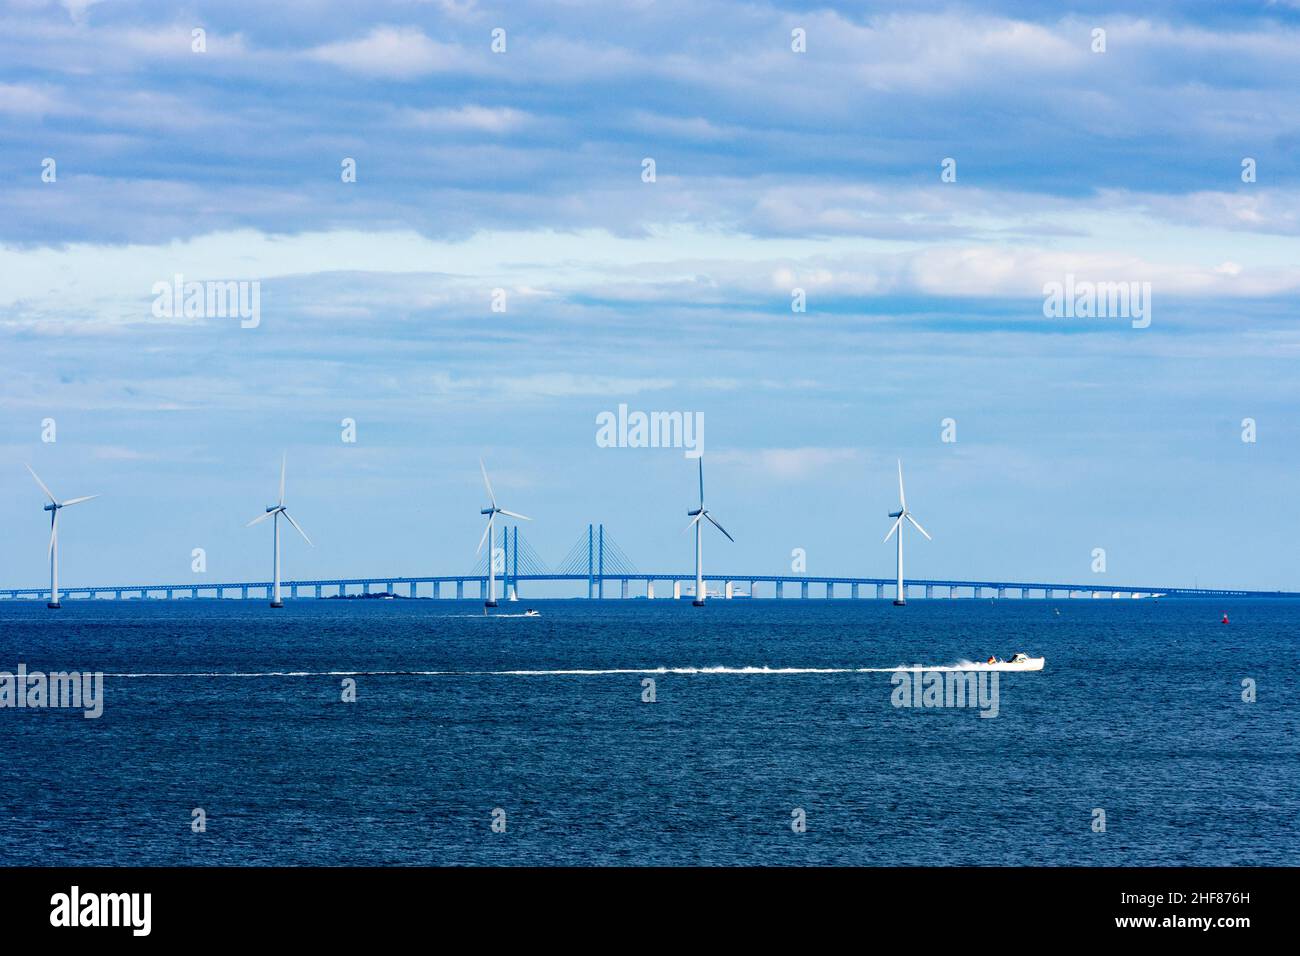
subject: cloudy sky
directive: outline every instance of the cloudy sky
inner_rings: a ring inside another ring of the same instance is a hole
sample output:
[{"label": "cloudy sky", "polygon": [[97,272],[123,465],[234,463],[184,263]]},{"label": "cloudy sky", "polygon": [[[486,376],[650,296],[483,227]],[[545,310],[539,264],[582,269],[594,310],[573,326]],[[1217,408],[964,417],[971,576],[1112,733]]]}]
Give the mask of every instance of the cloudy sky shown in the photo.
[{"label": "cloudy sky", "polygon": [[[286,577],[464,572],[473,565],[483,499],[477,459],[486,458],[503,505],[535,517],[523,533],[553,563],[592,521],[602,521],[641,569],[687,569],[695,465],[678,449],[598,448],[595,416],[615,408],[703,413],[710,506],[738,541],[709,540],[709,570],[780,573],[803,547],[811,574],[889,575],[894,555],[881,541],[896,503],[895,459],[904,459],[910,504],[935,541],[909,540],[909,569],[918,576],[1298,589],[1300,418],[1300,190],[1300,10],[1290,3],[1005,3],[819,7],[780,3],[477,3],[472,0],[191,4],[8,0],[0,12],[0,585],[40,585],[47,532],[29,461],[58,495],[104,494],[67,515],[61,532],[66,585],[192,580],[191,549],[207,549],[210,581],[267,577],[270,532],[242,526],[273,499],[281,451],[289,454],[289,504],[317,544],[287,543]],[[1150,326],[1119,317],[1045,318],[1043,286],[1075,281],[1151,283]],[[260,320],[155,315],[154,286],[189,279],[259,282]],[[1093,548],[1106,549],[1107,573],[1092,573]],[[356,420],[356,442],[342,441],[343,419]]]}]

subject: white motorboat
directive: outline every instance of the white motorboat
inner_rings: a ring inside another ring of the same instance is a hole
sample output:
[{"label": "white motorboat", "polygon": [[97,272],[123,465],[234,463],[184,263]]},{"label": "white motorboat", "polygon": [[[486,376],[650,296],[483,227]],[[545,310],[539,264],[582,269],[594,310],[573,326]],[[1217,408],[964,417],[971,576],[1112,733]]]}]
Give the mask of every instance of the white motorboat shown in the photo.
[{"label": "white motorboat", "polygon": [[1045,657],[1030,657],[1022,652],[1017,652],[1008,662],[995,657],[974,666],[978,669],[982,669],[1002,671],[1039,671],[1043,669],[1045,664]]}]

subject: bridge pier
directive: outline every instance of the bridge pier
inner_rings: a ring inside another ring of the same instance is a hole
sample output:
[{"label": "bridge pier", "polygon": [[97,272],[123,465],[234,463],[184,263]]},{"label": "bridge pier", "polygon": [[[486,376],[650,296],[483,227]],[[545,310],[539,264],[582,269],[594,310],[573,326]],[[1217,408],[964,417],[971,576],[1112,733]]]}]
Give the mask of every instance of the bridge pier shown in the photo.
[{"label": "bridge pier", "polygon": [[859,584],[855,582],[851,584],[851,599],[859,599]]},{"label": "bridge pier", "polygon": [[166,593],[166,600],[173,600],[173,589],[167,589],[165,593]]},{"label": "bridge pier", "polygon": [[1006,588],[1000,585],[997,589],[997,598],[1001,599],[1005,598]]},{"label": "bridge pier", "polygon": [[876,584],[876,599],[884,599],[884,584]]},{"label": "bridge pier", "polygon": [[949,599],[955,599],[957,595],[956,596],[957,588],[954,586],[949,586]]},{"label": "bridge pier", "polygon": [[197,599],[199,596],[199,588],[195,587],[190,589],[190,597],[193,599]]},{"label": "bridge pier", "polygon": [[408,588],[408,596],[411,598],[416,598],[418,593],[417,587],[417,583],[414,581],[410,581]]},{"label": "bridge pier", "polygon": [[775,584],[775,596],[778,600],[783,598],[783,589],[784,581],[777,581]]},{"label": "bridge pier", "polygon": [[724,598],[728,600],[733,599],[733,582],[729,581],[724,581]]},{"label": "bridge pier", "polygon": [[933,585],[926,585],[925,591],[925,595],[926,599],[933,599]]},{"label": "bridge pier", "polygon": [[627,578],[623,578],[621,581],[620,597],[625,600],[628,596],[629,590],[629,582]]},{"label": "bridge pier", "polygon": [[247,586],[243,586],[241,589],[241,599],[248,600],[248,592],[249,590]]},{"label": "bridge pier", "polygon": [[456,582],[456,599],[463,599],[464,593],[464,583],[463,579],[458,579]]},{"label": "bridge pier", "polygon": [[679,580],[674,580],[673,585],[673,597],[676,601],[681,599],[682,582]]},{"label": "bridge pier", "polygon": [[809,595],[809,584],[806,580],[801,583],[801,593],[800,595],[801,599],[807,599]]}]

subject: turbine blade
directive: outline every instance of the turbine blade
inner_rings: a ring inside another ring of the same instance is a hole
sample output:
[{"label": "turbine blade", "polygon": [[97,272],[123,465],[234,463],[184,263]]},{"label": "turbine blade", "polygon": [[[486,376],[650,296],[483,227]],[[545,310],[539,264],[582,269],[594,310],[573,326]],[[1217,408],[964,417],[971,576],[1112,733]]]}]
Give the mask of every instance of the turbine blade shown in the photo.
[{"label": "turbine blade", "polygon": [[699,485],[700,507],[702,510],[704,506],[704,489],[702,467],[702,454],[698,461]]},{"label": "turbine blade", "polygon": [[909,512],[905,516],[909,522],[929,540],[933,540],[931,536],[925,530],[912,516]]},{"label": "turbine blade", "polygon": [[61,503],[64,508],[65,507],[91,500],[100,496],[101,495],[95,494],[97,495],[85,496],[72,499]]},{"label": "turbine blade", "polygon": [[901,515],[895,520],[888,533],[883,540],[882,543],[888,542],[888,541],[899,527],[903,519]]},{"label": "turbine blade", "polygon": [[313,543],[302,528],[297,524],[287,511],[282,511],[282,513],[286,519],[299,533],[309,545],[314,547]]},{"label": "turbine blade", "polygon": [[287,452],[282,455],[282,467],[279,488],[279,498],[278,502],[281,507],[284,505],[285,487],[285,477],[287,461]]},{"label": "turbine blade", "polygon": [[480,458],[480,465],[483,478],[486,488],[488,492],[491,505],[494,509],[497,508],[494,494],[483,460]]},{"label": "turbine blade", "polygon": [[29,464],[25,466],[36,482],[52,503],[58,504],[57,500],[52,493],[35,472]]},{"label": "turbine blade", "polygon": [[490,515],[482,537],[476,550],[476,555],[481,553],[484,544],[487,540],[493,528],[493,515]]},{"label": "turbine blade", "polygon": [[703,516],[729,539],[734,543],[734,538],[710,515],[706,512]]},{"label": "turbine blade", "polygon": [[901,459],[898,459],[898,466],[899,487],[900,495],[900,503],[902,511],[907,511],[906,506],[904,489],[903,476],[901,465]]},{"label": "turbine blade", "polygon": [[530,517],[502,509],[498,509],[498,513],[511,517],[524,520],[532,520]]},{"label": "turbine blade", "polygon": [[268,519],[272,517],[277,512],[271,511],[263,513],[246,524],[246,527],[250,527]]},{"label": "turbine blade", "polygon": [[682,534],[689,530],[699,522],[703,514],[702,512],[695,514],[695,516],[690,523],[683,529]]}]

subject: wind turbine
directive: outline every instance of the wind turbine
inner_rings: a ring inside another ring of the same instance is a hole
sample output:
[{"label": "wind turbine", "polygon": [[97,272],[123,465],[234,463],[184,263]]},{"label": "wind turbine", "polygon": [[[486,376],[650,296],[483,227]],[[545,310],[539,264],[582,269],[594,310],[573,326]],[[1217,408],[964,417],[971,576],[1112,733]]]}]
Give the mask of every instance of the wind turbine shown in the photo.
[{"label": "wind turbine", "polygon": [[688,516],[692,516],[692,521],[682,530],[687,530],[691,527],[695,526],[696,552],[696,588],[693,606],[702,608],[706,598],[706,592],[703,580],[702,555],[702,519],[706,519],[711,523],[723,534],[734,543],[734,539],[711,515],[704,507],[704,491],[702,471],[702,456],[697,460],[699,465],[699,479],[700,501],[698,509],[688,511]]},{"label": "wind turbine", "polygon": [[51,533],[48,551],[48,557],[50,564],[50,599],[47,603],[48,609],[57,609],[61,607],[58,585],[58,513],[63,508],[90,500],[100,496],[96,495],[79,497],[59,502],[30,465],[25,466],[43,492],[49,499],[49,504],[44,505],[43,510],[51,512]]},{"label": "wind turbine", "polygon": [[496,597],[494,520],[497,514],[523,520],[531,520],[531,518],[498,507],[483,460],[479,459],[484,482],[490,501],[490,507],[481,510],[480,514],[488,516],[487,525],[475,554],[481,553],[485,541],[489,543],[489,558],[488,562],[489,584],[488,598],[484,603],[485,610],[499,606]]},{"label": "wind turbine", "polygon": [[271,518],[273,522],[274,555],[273,566],[273,590],[270,608],[283,608],[281,596],[281,576],[280,535],[277,521],[281,515],[292,525],[310,546],[314,546],[305,532],[288,513],[284,504],[285,486],[285,471],[287,455],[282,458],[282,466],[280,480],[278,504],[266,507],[264,514],[260,515],[249,522],[245,527],[249,527]]},{"label": "wind turbine", "polygon": [[910,523],[928,540],[932,540],[931,536],[925,530],[914,518],[906,505],[901,464],[899,459],[898,466],[900,501],[900,510],[889,513],[889,517],[896,519],[889,532],[884,539],[885,543],[897,531],[897,576],[895,606],[904,606],[906,602],[904,595],[903,570],[903,532],[901,526],[905,518]]}]

